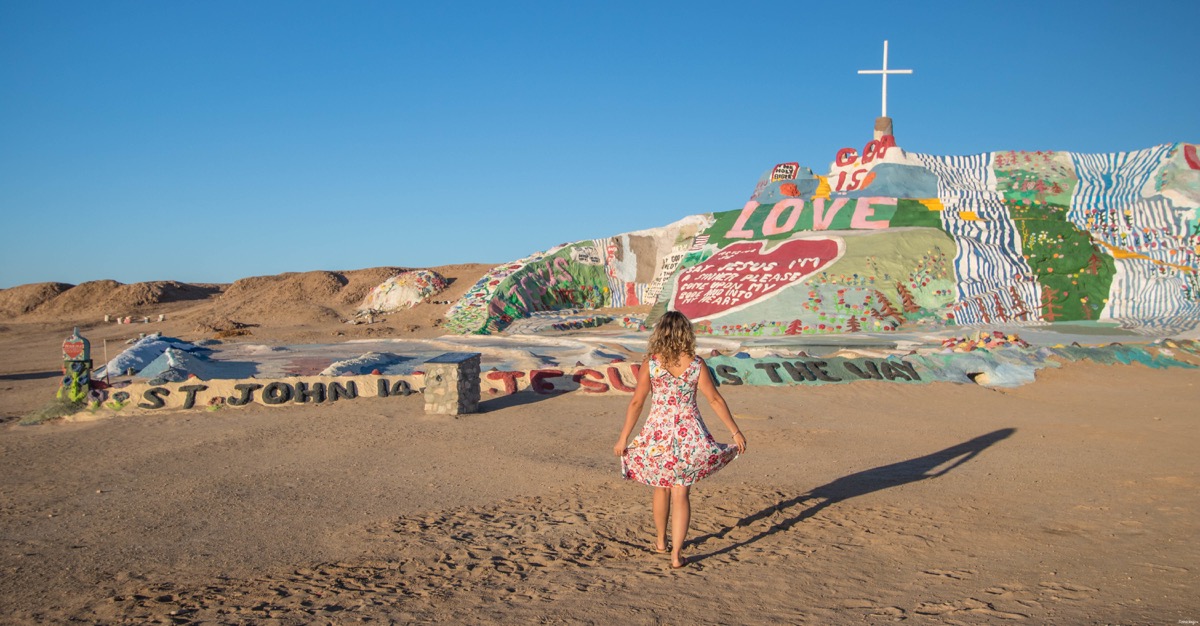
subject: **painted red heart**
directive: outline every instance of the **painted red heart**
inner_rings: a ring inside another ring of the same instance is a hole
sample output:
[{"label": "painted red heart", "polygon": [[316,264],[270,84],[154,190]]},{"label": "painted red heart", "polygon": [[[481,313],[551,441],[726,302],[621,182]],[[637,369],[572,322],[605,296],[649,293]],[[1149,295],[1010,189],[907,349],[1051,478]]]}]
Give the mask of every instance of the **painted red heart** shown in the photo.
[{"label": "painted red heart", "polygon": [[71,341],[69,340],[63,343],[63,350],[64,356],[68,359],[76,359],[82,355],[84,351],[84,343],[81,341]]},{"label": "painted red heart", "polygon": [[787,240],[768,251],[764,250],[773,242],[761,241],[738,242],[727,246],[702,263],[684,270],[677,275],[671,309],[679,311],[694,321],[736,311],[779,294],[786,287],[811,276],[839,259],[844,254],[844,243],[840,238],[822,237]]}]

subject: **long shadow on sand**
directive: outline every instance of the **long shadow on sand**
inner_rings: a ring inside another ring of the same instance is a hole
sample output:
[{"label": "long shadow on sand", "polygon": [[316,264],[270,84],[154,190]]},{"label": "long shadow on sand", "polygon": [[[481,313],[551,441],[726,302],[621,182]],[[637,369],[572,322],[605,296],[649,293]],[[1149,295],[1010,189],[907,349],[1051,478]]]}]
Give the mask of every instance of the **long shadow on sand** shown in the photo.
[{"label": "long shadow on sand", "polygon": [[54,371],[20,373],[14,374],[0,374],[0,380],[16,381],[29,380],[37,380],[53,378],[57,378],[63,376],[62,370],[53,370]]},{"label": "long shadow on sand", "polygon": [[516,393],[483,398],[480,403],[480,411],[484,413],[497,411],[508,408],[540,402],[553,399],[558,397],[563,394],[558,393],[548,394],[543,394],[531,392]]},{"label": "long shadow on sand", "polygon": [[[698,537],[688,542],[698,546],[711,539],[724,537],[736,528],[748,526],[773,515],[793,513],[757,535],[707,554],[698,554],[691,558],[696,562],[733,551],[756,542],[773,534],[787,530],[796,524],[812,517],[827,507],[855,497],[901,485],[939,477],[972,459],[990,446],[1012,435],[1016,429],[1004,428],[925,456],[874,468],[839,478],[827,484],[817,487],[806,493],[763,509],[740,520],[732,527]],[[807,508],[797,508],[811,501],[818,501]]]}]

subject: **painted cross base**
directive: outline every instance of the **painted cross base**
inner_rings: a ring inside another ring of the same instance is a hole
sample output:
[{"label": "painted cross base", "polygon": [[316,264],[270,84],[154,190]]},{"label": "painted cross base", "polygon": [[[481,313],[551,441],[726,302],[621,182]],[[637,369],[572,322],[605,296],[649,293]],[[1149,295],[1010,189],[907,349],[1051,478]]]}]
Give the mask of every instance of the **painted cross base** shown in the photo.
[{"label": "painted cross base", "polygon": [[894,135],[893,128],[893,120],[889,117],[879,117],[875,119],[874,134],[874,140],[880,140],[883,136]]},{"label": "painted cross base", "polygon": [[454,415],[478,412],[481,395],[480,389],[481,353],[445,353],[429,360],[423,366],[425,373],[425,412],[429,414],[441,414]]}]

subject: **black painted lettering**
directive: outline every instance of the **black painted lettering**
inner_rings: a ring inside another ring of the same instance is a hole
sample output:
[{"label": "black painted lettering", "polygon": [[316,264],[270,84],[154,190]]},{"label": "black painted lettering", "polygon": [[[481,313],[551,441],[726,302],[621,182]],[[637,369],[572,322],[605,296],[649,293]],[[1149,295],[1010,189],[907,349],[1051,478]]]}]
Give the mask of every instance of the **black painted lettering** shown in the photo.
[{"label": "black painted lettering", "polygon": [[297,382],[295,386],[294,401],[298,403],[305,403],[312,401],[319,403],[323,403],[326,398],[326,385],[322,382],[315,382],[310,385],[303,382]]},{"label": "black painted lettering", "polygon": [[389,397],[390,391],[389,382],[383,378],[378,378],[377,381],[377,396],[383,398]]},{"label": "black painted lettering", "polygon": [[764,362],[760,363],[756,363],[754,366],[766,373],[771,382],[778,383],[782,383],[783,381],[778,372],[780,365],[779,363],[769,362]]},{"label": "black painted lettering", "polygon": [[891,363],[897,370],[902,371],[906,374],[909,380],[920,381],[921,379],[916,370],[915,365],[902,361],[895,361]]},{"label": "black painted lettering", "polygon": [[809,369],[803,361],[791,362],[783,361],[782,365],[795,382],[810,381],[815,381],[816,377]]},{"label": "black painted lettering", "polygon": [[888,380],[895,380],[897,377],[897,371],[886,361],[881,361],[879,364],[879,371],[884,378]]},{"label": "black painted lettering", "polygon": [[742,385],[743,381],[736,369],[730,365],[720,365],[716,367],[716,373],[720,376],[722,384],[735,385]]},{"label": "black painted lettering", "polygon": [[337,382],[331,382],[329,386],[330,397],[330,401],[336,401],[342,398],[353,399],[358,397],[358,391],[355,381],[348,381],[345,386]]},{"label": "black painted lettering", "polygon": [[[829,366],[828,362],[822,360],[818,360],[805,363],[817,379],[827,382],[839,382],[843,380],[841,378],[835,377],[825,369]],[[851,365],[848,361],[846,365]]]},{"label": "black painted lettering", "polygon": [[253,400],[253,393],[264,386],[257,383],[242,383],[234,385],[234,389],[240,394],[237,396],[231,396],[227,398],[227,403],[234,406],[240,406],[245,405]]},{"label": "black painted lettering", "polygon": [[882,376],[877,365],[872,361],[868,360],[864,362],[864,366],[866,370],[872,379],[882,380]]},{"label": "black painted lettering", "polygon": [[189,409],[194,408],[197,392],[206,390],[208,387],[205,385],[188,385],[179,387],[179,391],[185,392],[186,394],[183,406],[184,409]]},{"label": "black painted lettering", "polygon": [[263,388],[262,395],[262,400],[264,404],[271,405],[276,405],[288,402],[293,397],[293,389],[291,385],[283,382],[276,381],[268,384]]},{"label": "black painted lettering", "polygon": [[848,361],[844,362],[844,367],[854,375],[862,379],[868,379],[872,376],[858,367],[855,363]]},{"label": "black painted lettering", "polygon": [[390,391],[391,395],[399,395],[406,396],[410,395],[414,392],[408,382],[404,380],[399,380],[393,384]]},{"label": "black painted lettering", "polygon": [[144,391],[143,398],[147,401],[138,404],[138,408],[149,409],[155,409],[162,408],[165,404],[164,397],[170,395],[170,390],[160,387],[154,387]]}]

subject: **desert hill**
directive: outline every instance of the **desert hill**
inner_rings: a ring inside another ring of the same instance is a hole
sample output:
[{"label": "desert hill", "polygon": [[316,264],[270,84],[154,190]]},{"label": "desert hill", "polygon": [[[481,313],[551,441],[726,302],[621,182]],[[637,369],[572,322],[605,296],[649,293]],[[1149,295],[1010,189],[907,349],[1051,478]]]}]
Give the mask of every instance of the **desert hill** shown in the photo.
[{"label": "desert hill", "polygon": [[[373,287],[407,268],[388,266],[345,271],[312,271],[243,278],[231,284],[192,284],[166,280],[125,284],[112,280],[91,281],[75,285],[63,283],[36,283],[0,290],[0,310],[14,330],[27,324],[40,326],[98,328],[105,318],[131,317],[136,322],[150,317],[153,331],[164,330],[191,338],[243,334],[268,339],[278,333],[291,334],[308,327],[308,339],[329,340],[330,335],[357,336],[397,332],[407,334],[437,331],[448,305],[427,303],[385,317],[379,325],[359,326],[345,325]],[[490,264],[461,264],[431,268],[446,277],[449,285],[443,297],[447,300],[456,300],[494,265]],[[156,322],[159,315],[167,317],[166,327]]]}]

